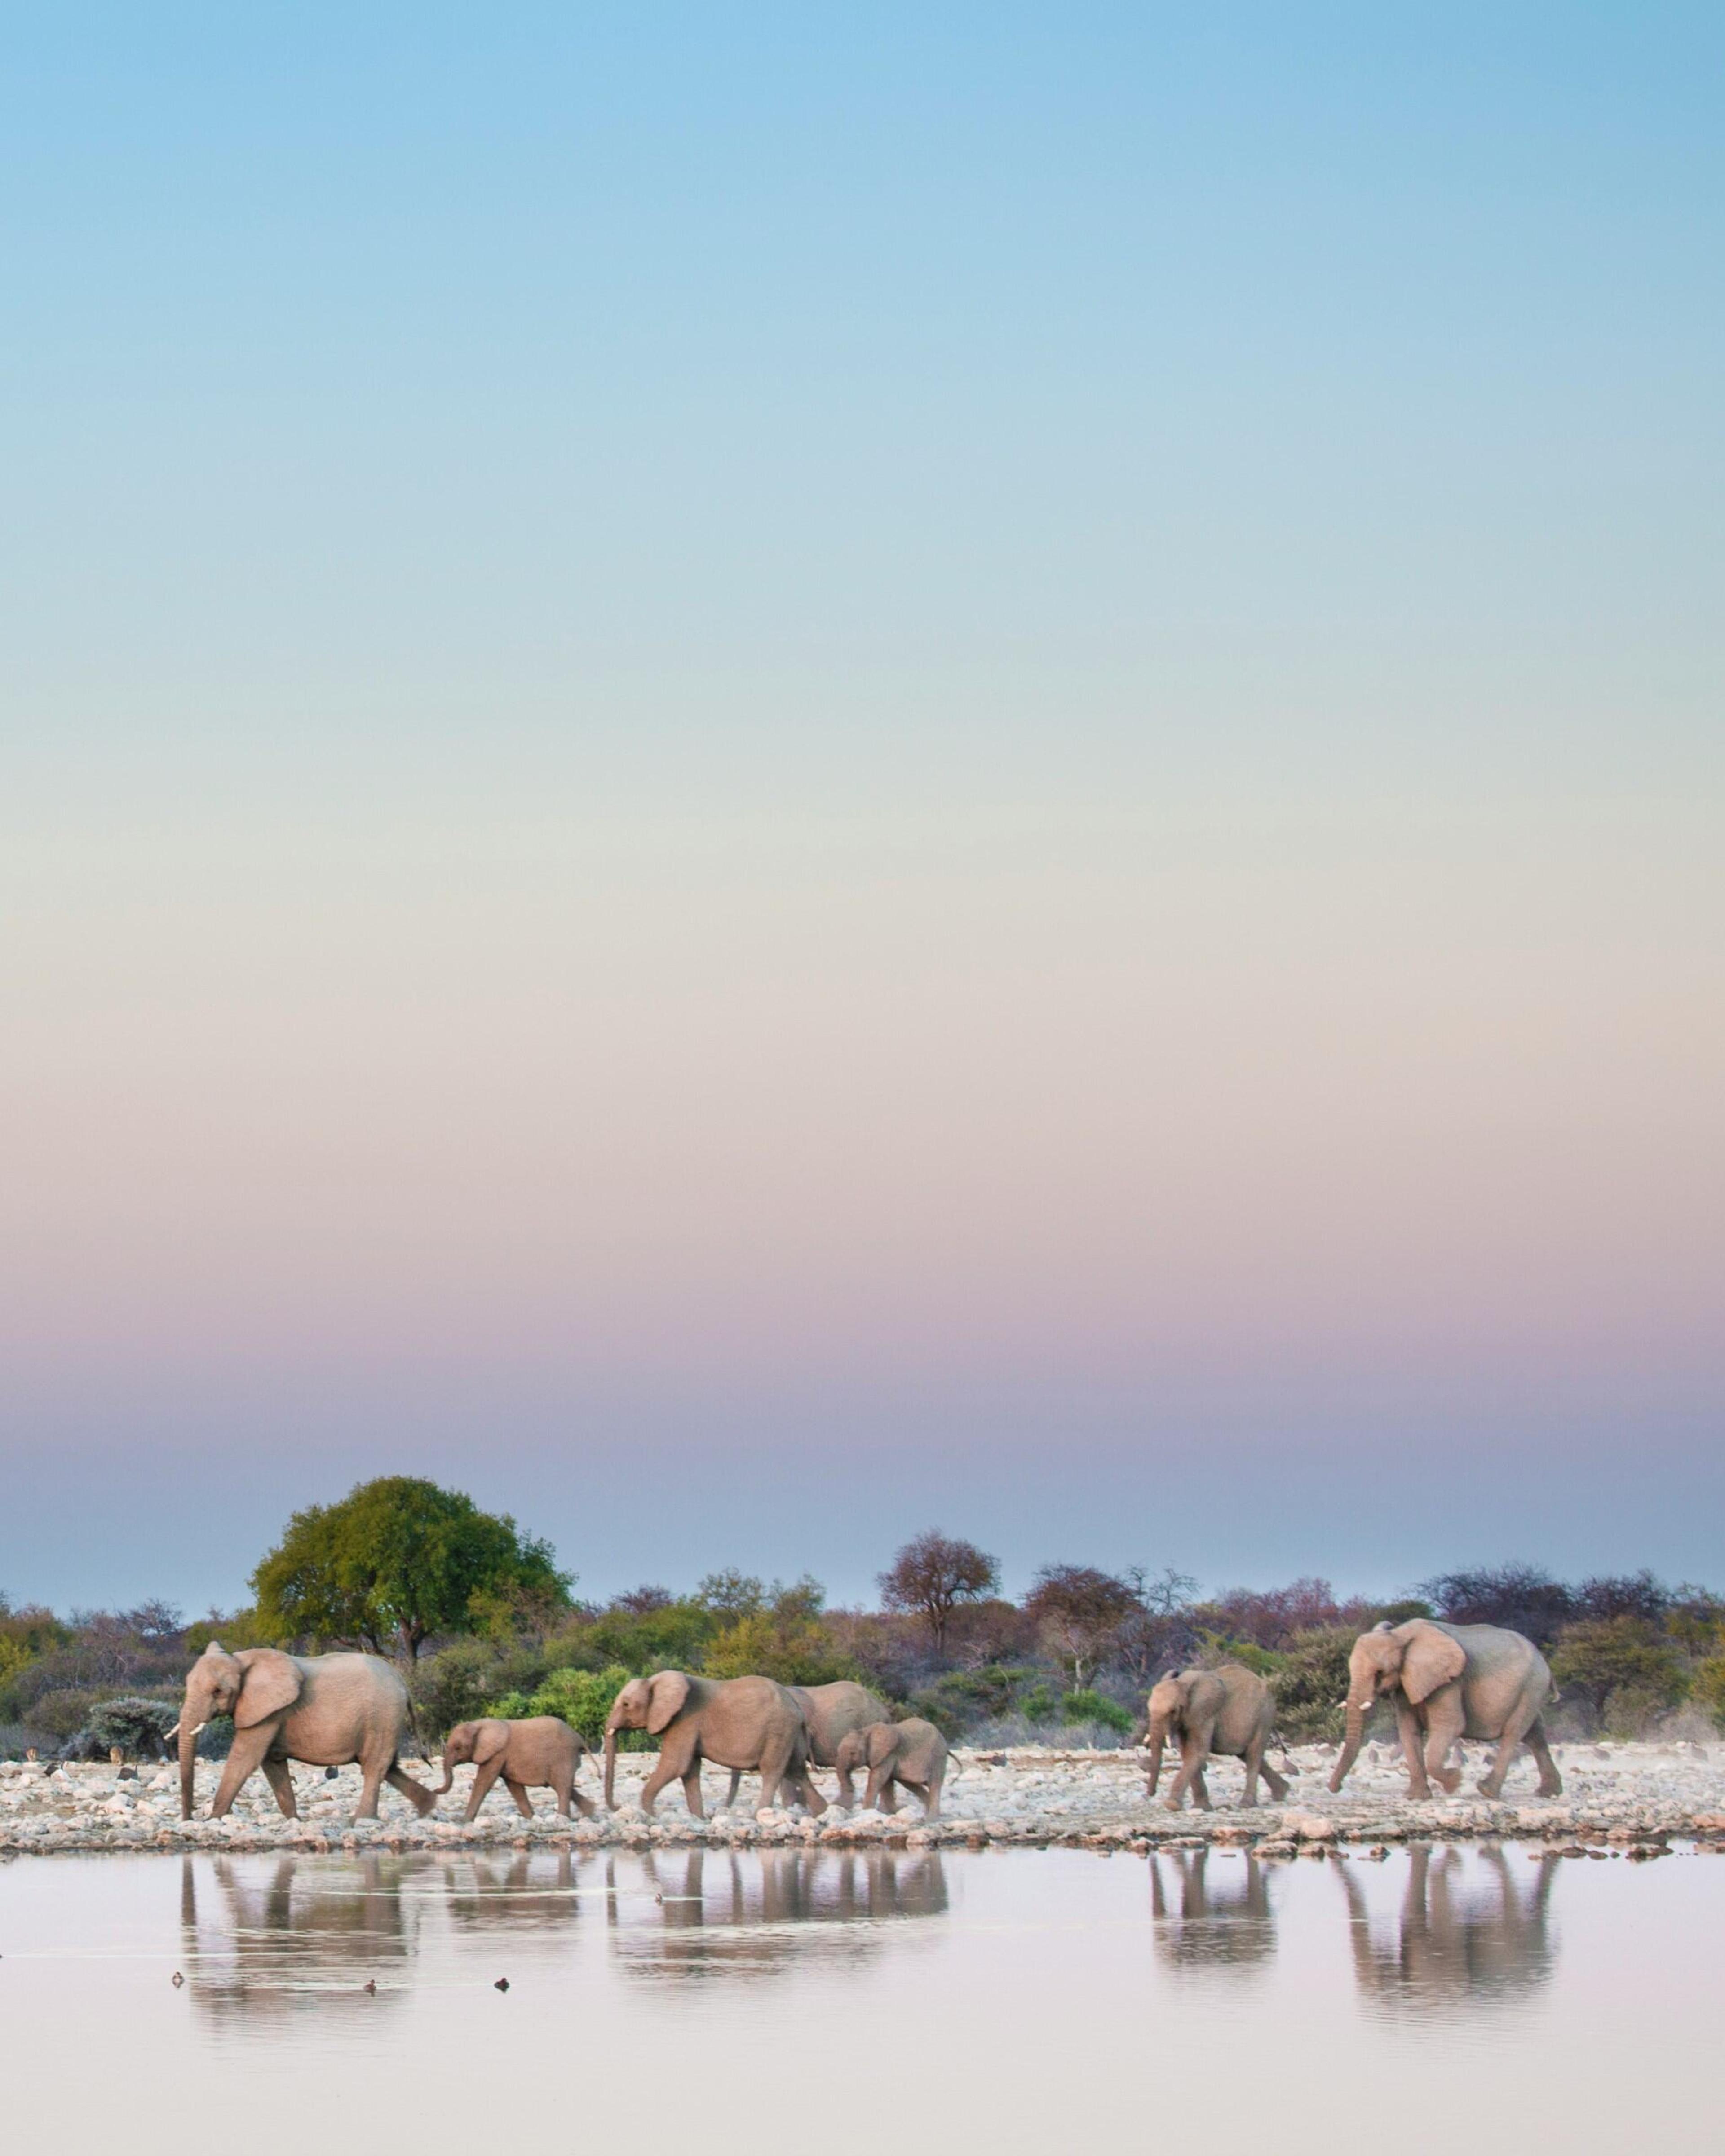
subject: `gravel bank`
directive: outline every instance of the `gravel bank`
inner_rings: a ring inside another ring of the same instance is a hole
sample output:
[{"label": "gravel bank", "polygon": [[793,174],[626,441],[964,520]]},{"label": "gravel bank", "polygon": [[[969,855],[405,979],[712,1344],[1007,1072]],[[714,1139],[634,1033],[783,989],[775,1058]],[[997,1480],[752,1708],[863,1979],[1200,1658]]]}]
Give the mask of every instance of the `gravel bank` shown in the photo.
[{"label": "gravel bank", "polygon": [[[1333,1747],[1303,1747],[1275,1758],[1293,1784],[1285,1804],[1240,1810],[1240,1772],[1234,1761],[1214,1761],[1208,1772],[1216,1810],[1175,1815],[1145,1798],[1139,1754],[1021,1750],[955,1753],[942,1819],[926,1826],[913,1798],[894,1816],[832,1810],[820,1818],[748,1809],[749,1782],[736,1814],[717,1810],[729,1777],[710,1768],[703,1779],[708,1820],[692,1820],[675,1786],[664,1793],[650,1825],[634,1804],[653,1755],[626,1755],[619,1762],[619,1812],[594,1820],[562,1821],[542,1791],[530,1824],[499,1789],[471,1828],[460,1822],[470,1769],[427,1820],[387,1789],[380,1821],[354,1823],[359,1773],[346,1768],[333,1780],[304,1767],[294,1770],[303,1817],[284,1820],[261,1778],[254,1778],[227,1820],[179,1821],[176,1772],[147,1766],[125,1781],[111,1765],[76,1765],[51,1774],[39,1766],[0,1762],[0,1854],[157,1848],[434,1847],[572,1841],[578,1845],[868,1843],[1036,1845],[1053,1841],[1106,1849],[1196,1841],[1252,1842],[1266,1853],[1316,1853],[1332,1845],[1441,1836],[1487,1837],[1652,1848],[1673,1835],[1725,1847],[1725,1746],[1579,1743],[1557,1748],[1565,1794],[1550,1803],[1537,1799],[1531,1763],[1518,1762],[1502,1801],[1490,1804],[1473,1793],[1488,1751],[1470,1745],[1462,1794],[1420,1805],[1404,1800],[1405,1776],[1389,1746],[1368,1745],[1341,1795],[1327,1794]],[[198,1803],[206,1810],[220,1768],[199,1763]],[[590,1768],[582,1777],[590,1796],[598,1794]]]}]

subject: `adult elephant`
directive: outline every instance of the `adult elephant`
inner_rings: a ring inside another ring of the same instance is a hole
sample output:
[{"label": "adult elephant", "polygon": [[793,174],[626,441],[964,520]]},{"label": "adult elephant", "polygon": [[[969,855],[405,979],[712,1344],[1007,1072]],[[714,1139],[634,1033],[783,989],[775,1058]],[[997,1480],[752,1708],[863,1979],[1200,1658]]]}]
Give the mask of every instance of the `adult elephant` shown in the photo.
[{"label": "adult elephant", "polygon": [[1264,1758],[1274,1721],[1274,1700],[1264,1679],[1240,1664],[1224,1664],[1214,1669],[1190,1668],[1165,1675],[1148,1694],[1147,1797],[1155,1795],[1159,1782],[1165,1741],[1172,1734],[1178,1743],[1182,1766],[1163,1804],[1177,1811],[1189,1788],[1199,1808],[1211,1808],[1204,1771],[1211,1754],[1240,1757],[1245,1767],[1244,1806],[1256,1805],[1256,1783],[1260,1773],[1275,1801],[1286,1797],[1289,1786]]},{"label": "adult elephant", "polygon": [[1450,1748],[1461,1738],[1497,1740],[1498,1750],[1478,1788],[1488,1798],[1497,1799],[1519,1745],[1525,1741],[1539,1765],[1538,1794],[1556,1797],[1563,1788],[1539,1715],[1552,1691],[1551,1673],[1543,1655],[1527,1637],[1508,1629],[1417,1619],[1394,1625],[1386,1620],[1358,1638],[1350,1653],[1345,1743],[1328,1787],[1338,1792],[1358,1753],[1368,1715],[1378,1697],[1388,1698],[1394,1707],[1413,1799],[1430,1799],[1431,1779],[1452,1794],[1460,1787],[1461,1772],[1445,1764]]},{"label": "adult elephant", "polygon": [[401,1771],[397,1760],[409,1711],[407,1690],[396,1670],[381,1658],[357,1652],[300,1657],[271,1648],[245,1649],[231,1654],[213,1640],[187,1676],[180,1720],[168,1736],[177,1734],[182,1819],[193,1815],[196,1736],[208,1721],[218,1714],[233,1716],[234,1739],[212,1805],[212,1818],[225,1816],[245,1779],[261,1768],[285,1816],[298,1815],[288,1761],[321,1765],[361,1764],[364,1779],[358,1818],[377,1817],[380,1784],[386,1780],[424,1814],[434,1803],[433,1793]]},{"label": "adult elephant", "polygon": [[[867,1729],[892,1718],[887,1705],[865,1686],[851,1681],[839,1681],[815,1686],[791,1686],[788,1688],[802,1709],[808,1732],[809,1758],[811,1764],[837,1769],[840,1803],[849,1810],[855,1802],[851,1768],[842,1764],[838,1755],[845,1738],[853,1732]],[[741,1771],[733,1771],[726,1801],[727,1808],[735,1805],[742,1777]],[[896,1809],[896,1795],[889,1784],[882,1810]]]},{"label": "adult elephant", "polygon": [[815,1815],[824,1810],[826,1804],[807,1775],[809,1733],[802,1709],[789,1688],[760,1676],[715,1680],[675,1671],[633,1679],[620,1690],[608,1715],[604,1732],[605,1804],[613,1807],[618,1734],[623,1729],[641,1729],[660,1738],[660,1760],[641,1790],[640,1807],[649,1815],[659,1793],[672,1779],[680,1779],[691,1815],[701,1819],[701,1768],[703,1758],[736,1770],[761,1774],[762,1808],[773,1804],[782,1783],[788,1782]]}]

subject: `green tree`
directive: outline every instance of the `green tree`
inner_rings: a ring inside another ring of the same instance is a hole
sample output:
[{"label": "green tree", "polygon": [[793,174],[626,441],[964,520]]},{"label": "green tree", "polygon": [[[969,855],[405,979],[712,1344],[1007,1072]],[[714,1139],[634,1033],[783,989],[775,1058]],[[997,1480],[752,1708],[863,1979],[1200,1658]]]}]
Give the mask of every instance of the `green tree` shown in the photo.
[{"label": "green tree", "polygon": [[1571,1624],[1563,1629],[1549,1658],[1553,1677],[1562,1693],[1584,1701],[1595,1718],[1615,1735],[1634,1735],[1657,1714],[1676,1705],[1686,1690],[1687,1676],[1681,1652],[1652,1620],[1633,1614]]},{"label": "green tree", "polygon": [[567,1607],[571,1578],[557,1571],[549,1544],[521,1534],[511,1517],[484,1513],[468,1496],[419,1478],[394,1476],[360,1485],[338,1504],[309,1507],[293,1515],[280,1545],[263,1558],[252,1576],[259,1624],[275,1637],[311,1636],[383,1651],[390,1642],[411,1662],[426,1638],[436,1633],[467,1633],[490,1624],[502,1597]]}]

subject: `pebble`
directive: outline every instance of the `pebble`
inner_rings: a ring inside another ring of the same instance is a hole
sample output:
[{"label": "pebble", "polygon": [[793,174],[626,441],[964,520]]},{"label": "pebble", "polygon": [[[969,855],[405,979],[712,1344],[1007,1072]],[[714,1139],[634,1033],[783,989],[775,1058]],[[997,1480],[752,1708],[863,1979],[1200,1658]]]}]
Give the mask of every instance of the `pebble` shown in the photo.
[{"label": "pebble", "polygon": [[198,1817],[180,1821],[177,1774],[170,1768],[126,1778],[110,1763],[70,1765],[52,1773],[44,1764],[0,1761],[0,1853],[49,1853],[114,1848],[372,1849],[484,1846],[718,1845],[725,1847],[870,1845],[911,1849],[1063,1845],[1098,1851],[1251,1845],[1273,1856],[1358,1844],[1358,1855],[1413,1837],[1517,1839],[1549,1847],[1592,1841],[1643,1862],[1675,1836],[1725,1852],[1725,1745],[1561,1745],[1556,1749],[1566,1791],[1550,1803],[1536,1798],[1532,1761],[1517,1762],[1502,1800],[1483,1800],[1473,1788],[1489,1762],[1490,1747],[1468,1746],[1464,1792],[1418,1804],[1407,1801],[1405,1774],[1389,1747],[1370,1745],[1339,1795],[1327,1790],[1333,1747],[1295,1747],[1285,1766],[1294,1784],[1287,1803],[1241,1809],[1239,1763],[1213,1759],[1207,1771],[1216,1809],[1172,1814],[1144,1796],[1142,1755],[1135,1752],[956,1751],[940,1816],[929,1822],[908,1794],[895,1814],[832,1806],[813,1820],[796,1808],[720,1810],[726,1776],[708,1770],[708,1820],[691,1820],[675,1785],[663,1793],[650,1822],[636,1800],[653,1756],[626,1753],[619,1763],[619,1811],[595,1820],[563,1820],[542,1791],[531,1824],[500,1800],[465,1825],[465,1771],[437,1814],[423,1819],[396,1792],[384,1790],[380,1821],[355,1820],[359,1770],[295,1769],[300,1818],[284,1820],[261,1779],[249,1784],[225,1821],[207,1818],[220,1763],[198,1763]]}]

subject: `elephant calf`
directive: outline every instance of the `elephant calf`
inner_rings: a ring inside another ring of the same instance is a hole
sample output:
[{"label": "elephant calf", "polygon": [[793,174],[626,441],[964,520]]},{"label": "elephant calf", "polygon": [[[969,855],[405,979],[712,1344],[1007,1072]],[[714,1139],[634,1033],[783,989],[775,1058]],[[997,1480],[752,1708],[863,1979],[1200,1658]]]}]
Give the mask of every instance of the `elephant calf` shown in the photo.
[{"label": "elephant calf", "polygon": [[1171,1732],[1178,1743],[1183,1764],[1163,1804],[1177,1811],[1189,1788],[1199,1808],[1211,1808],[1203,1770],[1211,1753],[1241,1758],[1246,1771],[1243,1804],[1255,1805],[1257,1778],[1261,1774],[1274,1801],[1286,1798],[1290,1785],[1264,1759],[1274,1718],[1274,1702],[1265,1680],[1240,1665],[1225,1664],[1214,1670],[1194,1668],[1166,1674],[1148,1695],[1147,1798],[1154,1795],[1158,1785],[1164,1743]]},{"label": "elephant calf", "polygon": [[471,1823],[500,1774],[521,1815],[531,1818],[534,1810],[526,1792],[531,1787],[549,1786],[556,1794],[557,1811],[569,1818],[572,1802],[583,1816],[596,1816],[598,1807],[573,1788],[575,1773],[586,1748],[578,1732],[556,1716],[544,1716],[523,1720],[481,1719],[460,1723],[450,1731],[444,1748],[444,1779],[434,1794],[441,1796],[451,1789],[455,1767],[472,1761],[477,1767],[464,1817]]},{"label": "elephant calf", "polygon": [[835,1763],[843,1782],[856,1769],[866,1767],[868,1777],[864,1799],[865,1808],[874,1809],[895,1783],[907,1788],[922,1800],[927,1819],[938,1816],[941,1794],[948,1762],[948,1746],[938,1729],[924,1719],[912,1717],[899,1722],[880,1722],[846,1733],[838,1744]]}]

